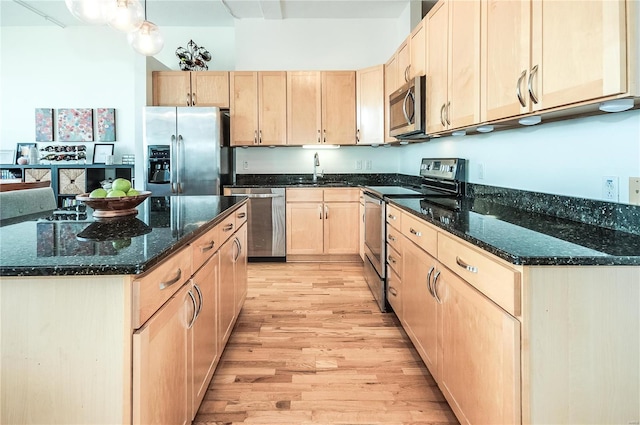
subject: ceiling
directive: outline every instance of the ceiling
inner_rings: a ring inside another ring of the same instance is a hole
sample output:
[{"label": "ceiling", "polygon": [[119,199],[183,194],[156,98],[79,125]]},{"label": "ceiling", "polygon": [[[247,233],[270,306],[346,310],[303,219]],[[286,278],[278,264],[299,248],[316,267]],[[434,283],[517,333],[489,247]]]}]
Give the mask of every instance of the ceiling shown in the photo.
[{"label": "ceiling", "polygon": [[[409,3],[417,0],[146,0],[147,16],[149,20],[160,26],[233,26],[236,19],[391,19],[400,17]],[[66,8],[64,0],[0,0],[0,26],[56,26],[49,18],[65,26],[81,26],[86,24],[74,18]],[[432,5],[436,1],[422,1],[422,8]]]}]

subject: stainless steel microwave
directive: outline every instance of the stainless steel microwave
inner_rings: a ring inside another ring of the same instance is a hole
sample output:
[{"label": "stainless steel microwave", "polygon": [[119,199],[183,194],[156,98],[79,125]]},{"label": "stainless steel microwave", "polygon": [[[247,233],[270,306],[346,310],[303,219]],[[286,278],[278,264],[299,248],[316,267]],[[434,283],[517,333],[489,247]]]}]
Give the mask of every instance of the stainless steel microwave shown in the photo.
[{"label": "stainless steel microwave", "polygon": [[390,136],[400,139],[427,139],[426,128],[426,111],[425,107],[426,101],[426,76],[419,76],[411,80],[389,96],[389,114],[390,128],[389,132]]}]

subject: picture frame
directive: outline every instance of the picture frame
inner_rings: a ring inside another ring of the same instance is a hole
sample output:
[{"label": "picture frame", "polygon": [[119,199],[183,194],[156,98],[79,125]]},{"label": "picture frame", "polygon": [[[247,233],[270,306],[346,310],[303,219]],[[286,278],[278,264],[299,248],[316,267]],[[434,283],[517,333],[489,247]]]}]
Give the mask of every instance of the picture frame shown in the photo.
[{"label": "picture frame", "polygon": [[113,155],[114,151],[114,143],[108,144],[97,144],[97,142],[94,146],[93,158],[92,163],[95,164],[106,164],[106,160],[108,155]]},{"label": "picture frame", "polygon": [[21,157],[29,157],[29,151],[31,147],[37,147],[37,143],[17,143],[15,160],[15,164],[19,164],[17,160]]}]

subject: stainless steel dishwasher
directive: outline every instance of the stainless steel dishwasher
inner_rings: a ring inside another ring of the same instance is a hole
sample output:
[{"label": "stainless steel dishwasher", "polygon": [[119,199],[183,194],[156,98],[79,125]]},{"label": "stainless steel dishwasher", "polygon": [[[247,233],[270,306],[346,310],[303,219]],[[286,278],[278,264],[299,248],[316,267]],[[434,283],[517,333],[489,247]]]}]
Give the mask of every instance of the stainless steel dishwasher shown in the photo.
[{"label": "stainless steel dishwasher", "polygon": [[229,195],[243,195],[248,197],[248,250],[249,261],[286,261],[286,230],[285,217],[286,211],[285,188],[250,187],[252,188],[227,188]]}]

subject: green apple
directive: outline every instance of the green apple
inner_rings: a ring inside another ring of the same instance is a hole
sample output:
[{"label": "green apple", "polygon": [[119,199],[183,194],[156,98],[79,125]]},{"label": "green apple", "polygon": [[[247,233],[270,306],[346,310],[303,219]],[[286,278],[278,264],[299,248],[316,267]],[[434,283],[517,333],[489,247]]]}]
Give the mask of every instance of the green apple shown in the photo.
[{"label": "green apple", "polygon": [[112,190],[118,190],[123,192],[126,194],[131,188],[131,183],[129,180],[122,178],[116,178],[112,183]]},{"label": "green apple", "polygon": [[140,195],[140,192],[137,190],[133,188],[131,188],[126,194],[126,196],[136,196]]},{"label": "green apple", "polygon": [[107,196],[107,192],[105,189],[101,188],[96,188],[98,189],[93,190],[89,195],[90,198],[103,198]]},{"label": "green apple", "polygon": [[113,189],[108,192],[107,193],[106,197],[108,198],[121,197],[125,197],[126,195],[126,193],[120,190],[115,190]]}]

